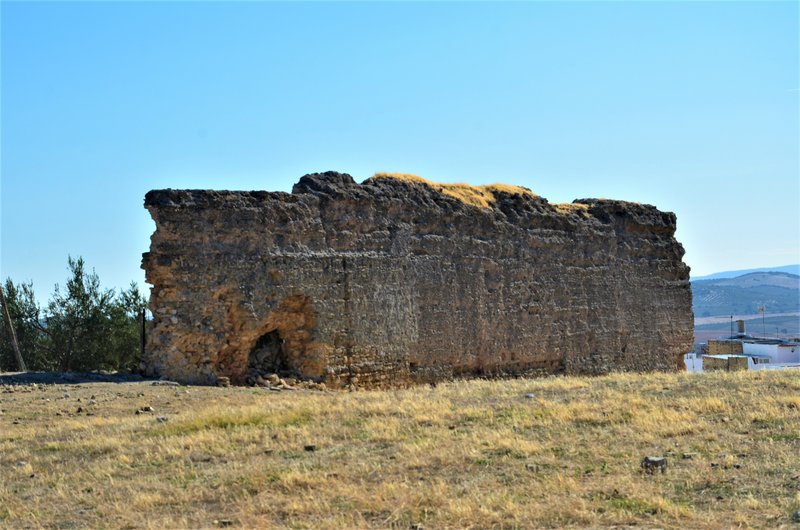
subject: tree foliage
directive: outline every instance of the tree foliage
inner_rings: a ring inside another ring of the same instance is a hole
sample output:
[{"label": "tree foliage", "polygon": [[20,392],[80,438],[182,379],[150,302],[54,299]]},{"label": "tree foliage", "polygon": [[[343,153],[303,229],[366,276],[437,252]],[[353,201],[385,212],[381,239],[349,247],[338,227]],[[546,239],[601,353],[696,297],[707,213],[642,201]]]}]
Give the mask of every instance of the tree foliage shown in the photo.
[{"label": "tree foliage", "polygon": [[[63,289],[57,284],[45,311],[41,310],[34,297],[32,283],[16,285],[8,278],[5,287],[8,307],[23,357],[30,370],[88,371],[93,370],[114,370],[131,371],[136,369],[140,360],[140,314],[146,307],[146,301],[134,283],[120,292],[102,288],[97,273],[87,271],[84,259],[68,257],[70,275]],[[15,364],[8,331],[4,328],[0,345],[0,370],[14,369]]]},{"label": "tree foliage", "polygon": [[[43,351],[43,339],[40,329],[40,310],[35,298],[32,283],[15,284],[9,277],[3,286],[6,303],[19,346],[28,369],[33,370],[49,370],[53,368]],[[5,322],[3,322],[0,331],[0,371],[16,370],[17,367],[12,346],[11,337]]]}]

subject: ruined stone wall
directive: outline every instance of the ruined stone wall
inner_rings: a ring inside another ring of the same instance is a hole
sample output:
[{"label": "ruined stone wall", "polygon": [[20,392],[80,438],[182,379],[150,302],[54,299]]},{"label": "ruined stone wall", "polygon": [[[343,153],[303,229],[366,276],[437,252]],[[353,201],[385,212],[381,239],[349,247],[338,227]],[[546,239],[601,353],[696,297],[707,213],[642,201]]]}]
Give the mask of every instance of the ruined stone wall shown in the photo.
[{"label": "ruined stone wall", "polygon": [[714,371],[745,371],[749,369],[748,362],[748,357],[744,356],[733,356],[721,358],[710,356],[703,356],[703,371],[709,372]]},{"label": "ruined stone wall", "polygon": [[485,207],[470,204],[434,184],[386,177],[356,184],[349,175],[330,172],[304,176],[290,193],[171,190],[151,190],[144,201],[157,225],[142,265],[153,288],[150,304],[156,322],[147,347],[148,371],[186,382],[212,383],[221,375],[243,384],[255,354],[268,343],[279,344],[280,368],[336,386],[386,387],[472,374],[601,374],[613,370],[675,370],[683,366],[682,355],[691,350],[693,322],[688,267],[682,262],[683,248],[674,238],[675,216],[650,206],[607,200],[580,200],[571,205],[552,205],[542,198],[502,186],[492,192]]},{"label": "ruined stone wall", "polygon": [[741,341],[721,340],[712,340],[707,341],[707,352],[709,355],[730,354],[743,354],[743,344]]}]

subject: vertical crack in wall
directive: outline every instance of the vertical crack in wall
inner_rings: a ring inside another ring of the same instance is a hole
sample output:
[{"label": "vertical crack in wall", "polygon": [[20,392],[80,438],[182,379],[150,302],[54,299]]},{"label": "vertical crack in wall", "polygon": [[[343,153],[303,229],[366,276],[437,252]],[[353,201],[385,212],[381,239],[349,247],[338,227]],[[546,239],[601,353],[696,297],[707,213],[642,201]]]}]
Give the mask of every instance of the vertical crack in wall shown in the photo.
[{"label": "vertical crack in wall", "polygon": [[350,304],[350,283],[349,274],[347,266],[347,257],[342,258],[343,281],[344,329],[344,343],[347,373],[347,385],[352,384],[354,374],[352,358],[353,350],[353,342],[352,333],[353,327],[352,314]]}]

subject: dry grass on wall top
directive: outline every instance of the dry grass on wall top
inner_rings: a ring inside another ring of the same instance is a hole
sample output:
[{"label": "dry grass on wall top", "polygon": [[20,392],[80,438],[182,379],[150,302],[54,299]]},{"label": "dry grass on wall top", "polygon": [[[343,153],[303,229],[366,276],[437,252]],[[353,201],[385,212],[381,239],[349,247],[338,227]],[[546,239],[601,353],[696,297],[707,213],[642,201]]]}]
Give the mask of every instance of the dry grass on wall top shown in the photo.
[{"label": "dry grass on wall top", "polygon": [[495,184],[476,186],[463,183],[437,183],[416,175],[411,174],[378,172],[371,177],[366,182],[373,182],[380,179],[391,179],[422,184],[469,205],[481,208],[490,208],[497,199],[496,195],[503,193],[514,195],[537,197],[530,189],[519,186],[504,184]]},{"label": "dry grass on wall top", "polygon": [[[797,456],[800,439],[800,381],[795,371],[691,374],[618,374],[594,378],[560,377],[498,381],[464,381],[392,391],[353,392],[267,391],[257,388],[154,386],[149,382],[66,385],[0,385],[0,528],[437,528],[662,528],[667,529],[792,528],[792,514],[800,508],[800,479]],[[667,472],[647,475],[639,464],[647,455],[667,457]],[[134,411],[151,406],[156,410],[139,414]]]},{"label": "dry grass on wall top", "polygon": [[552,205],[558,213],[569,214],[588,215],[589,206],[585,204],[579,203],[556,203]]}]

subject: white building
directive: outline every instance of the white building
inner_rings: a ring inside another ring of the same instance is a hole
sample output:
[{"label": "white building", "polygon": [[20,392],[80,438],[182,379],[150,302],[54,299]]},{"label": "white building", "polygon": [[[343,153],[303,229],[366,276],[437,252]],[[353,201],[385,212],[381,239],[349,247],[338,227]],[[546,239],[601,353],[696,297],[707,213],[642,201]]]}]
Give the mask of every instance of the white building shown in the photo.
[{"label": "white building", "polygon": [[741,370],[786,369],[800,369],[800,342],[776,339],[754,337],[745,333],[744,323],[741,319],[738,323],[738,333],[732,337],[709,340],[703,354],[694,352],[684,355],[684,361],[688,372],[701,372],[705,369]]}]

